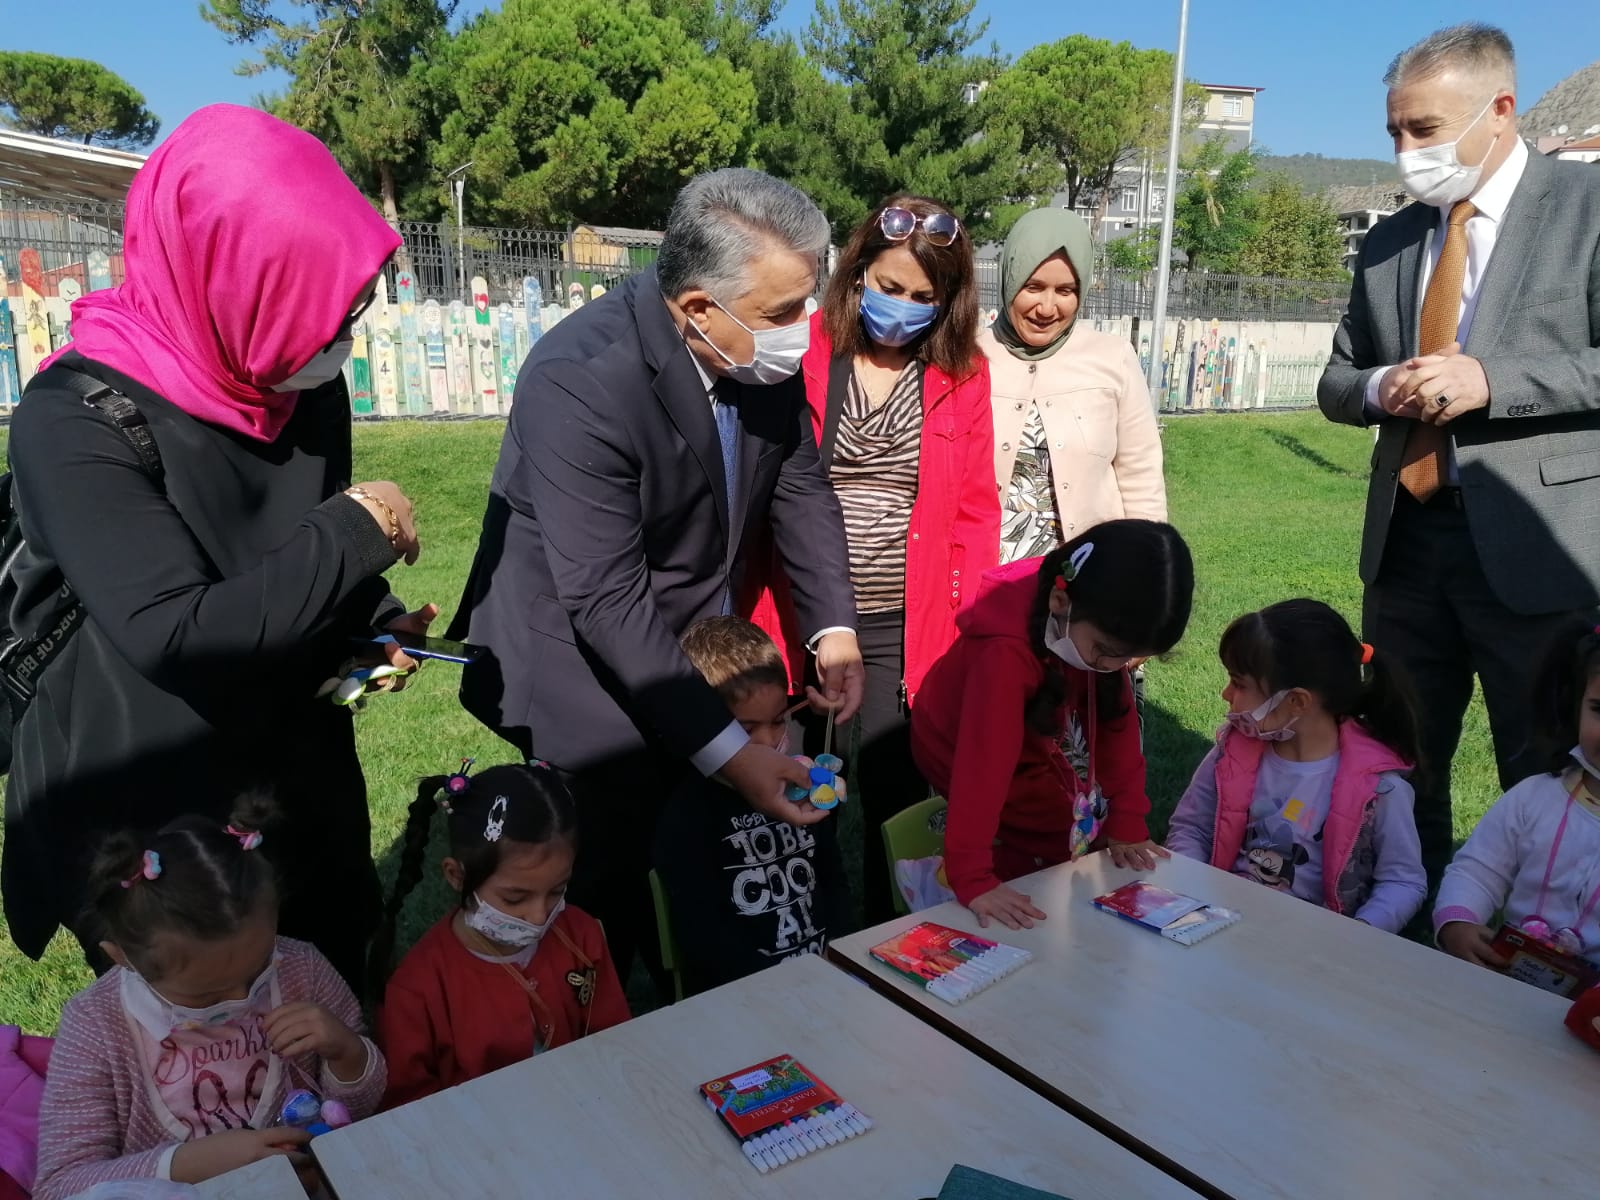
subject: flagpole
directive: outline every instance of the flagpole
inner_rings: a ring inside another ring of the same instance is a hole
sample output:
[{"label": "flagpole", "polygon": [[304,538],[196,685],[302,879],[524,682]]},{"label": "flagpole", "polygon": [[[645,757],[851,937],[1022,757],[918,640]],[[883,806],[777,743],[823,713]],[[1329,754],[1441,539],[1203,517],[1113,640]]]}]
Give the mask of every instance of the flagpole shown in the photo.
[{"label": "flagpole", "polygon": [[1158,390],[1164,364],[1164,338],[1168,301],[1180,139],[1182,129],[1189,0],[1180,0],[1180,20],[1175,61],[1165,182],[1165,193],[1156,270],[1156,285],[1153,305],[1150,357],[1147,374],[1153,404],[1159,409],[1161,402]]}]

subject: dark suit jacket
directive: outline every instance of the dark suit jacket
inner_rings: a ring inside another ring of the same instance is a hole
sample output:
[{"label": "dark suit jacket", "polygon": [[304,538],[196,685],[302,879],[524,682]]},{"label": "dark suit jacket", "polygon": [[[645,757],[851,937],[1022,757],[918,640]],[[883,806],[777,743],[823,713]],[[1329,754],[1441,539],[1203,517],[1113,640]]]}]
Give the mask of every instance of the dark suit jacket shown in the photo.
[{"label": "dark suit jacket", "polygon": [[[1463,352],[1481,360],[1491,389],[1490,406],[1449,423],[1467,518],[1480,563],[1494,594],[1515,613],[1542,614],[1593,606],[1600,597],[1600,167],[1554,162],[1533,151],[1513,195],[1479,289],[1477,307]],[[1336,334],[1332,356],[1318,387],[1318,402],[1329,419],[1356,425],[1369,424],[1363,403],[1366,382],[1376,370],[1416,355],[1421,303],[1418,276],[1438,227],[1438,209],[1414,203],[1375,226],[1364,241],[1347,312]],[[1409,418],[1384,419],[1372,462],[1360,572],[1367,584],[1377,577],[1392,511]]]},{"label": "dark suit jacket", "polygon": [[737,395],[741,424],[735,509],[730,520],[719,439],[708,393],[662,298],[653,268],[565,319],[535,345],[519,375],[476,557],[452,633],[491,652],[464,675],[463,704],[527,754],[580,770],[651,742],[688,757],[726,728],[731,714],[678,648],[688,625],[719,612],[747,533],[770,520],[806,632],[856,623],[840,505],[820,466],[800,378],[767,388],[721,383]]}]

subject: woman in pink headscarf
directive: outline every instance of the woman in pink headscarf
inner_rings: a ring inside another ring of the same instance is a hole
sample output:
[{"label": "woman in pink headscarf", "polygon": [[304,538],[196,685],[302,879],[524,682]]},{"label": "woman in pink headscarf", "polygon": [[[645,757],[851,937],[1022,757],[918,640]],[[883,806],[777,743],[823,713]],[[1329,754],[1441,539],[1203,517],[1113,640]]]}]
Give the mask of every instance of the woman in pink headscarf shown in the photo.
[{"label": "woman in pink headscarf", "polygon": [[[351,327],[374,294],[379,273],[400,242],[315,138],[261,111],[216,104],[186,119],[136,174],[127,199],[124,284],[83,298],[73,309],[73,343],[30,383],[10,429],[14,495],[27,543],[12,618],[19,635],[38,636],[57,626],[65,581],[87,616],[37,680],[36,696],[17,728],[6,796],[2,894],[11,938],[38,959],[59,924],[75,932],[95,964],[98,938],[80,924],[85,859],[105,829],[158,827],[184,813],[225,817],[241,791],[268,792],[282,819],[263,839],[285,892],[280,932],[312,941],[353,981],[380,908],[364,789],[349,712],[316,693],[376,628],[426,628],[432,607],[409,614],[391,595],[382,572],[419,552],[409,502],[393,483],[351,485],[351,410],[339,367],[351,350]],[[145,423],[127,434],[73,388],[87,377],[124,395]],[[134,442],[147,431],[160,456],[154,472]]]}]

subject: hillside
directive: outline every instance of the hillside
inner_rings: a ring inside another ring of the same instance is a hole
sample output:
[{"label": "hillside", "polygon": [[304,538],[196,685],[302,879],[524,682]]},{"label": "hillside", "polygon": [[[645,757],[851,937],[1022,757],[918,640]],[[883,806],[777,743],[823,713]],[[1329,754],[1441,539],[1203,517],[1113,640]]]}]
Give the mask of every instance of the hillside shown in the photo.
[{"label": "hillside", "polygon": [[1518,120],[1523,135],[1531,138],[1551,135],[1559,126],[1567,125],[1567,137],[1579,138],[1592,126],[1600,125],[1600,62],[1596,62],[1575,72],[1553,87]]},{"label": "hillside", "polygon": [[1330,158],[1317,154],[1266,155],[1258,161],[1258,173],[1263,175],[1275,172],[1287,174],[1309,192],[1318,193],[1337,187],[1369,186],[1375,183],[1381,185],[1394,182],[1396,178],[1394,163],[1390,160],[1351,158]]}]

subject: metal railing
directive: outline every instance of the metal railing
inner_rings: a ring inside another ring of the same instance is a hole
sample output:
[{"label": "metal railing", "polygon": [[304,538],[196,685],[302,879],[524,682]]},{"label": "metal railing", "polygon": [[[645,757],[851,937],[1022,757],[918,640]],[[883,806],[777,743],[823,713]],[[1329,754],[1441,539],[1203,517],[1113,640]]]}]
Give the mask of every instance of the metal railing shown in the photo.
[{"label": "metal railing", "polygon": [[[1337,322],[1348,301],[1349,284],[1179,272],[1170,280],[1169,311],[1182,334],[1166,348],[1157,404],[1164,409],[1281,407],[1311,403],[1323,359],[1308,356],[1302,340],[1276,349],[1277,338],[1242,344],[1218,340],[1205,329],[1214,322]],[[591,298],[595,286],[608,289],[656,261],[662,235],[653,231],[582,225],[560,230],[468,226],[458,230],[453,223],[406,221],[399,226],[404,245],[391,269],[389,296],[399,298],[396,275],[409,269],[415,282],[415,301],[465,302],[469,311],[471,280],[484,278],[493,310],[509,306],[522,322],[523,280],[538,278],[544,294],[546,324],[570,310],[576,297]],[[19,252],[26,247],[38,253],[43,277],[40,291],[49,312],[52,343],[70,336],[66,280],[73,279],[82,292],[122,282],[124,210],[118,204],[38,203],[0,194],[0,258],[10,273],[13,319],[19,320]],[[1116,325],[1137,342],[1154,294],[1153,274],[1101,268],[1081,299],[1084,319]],[[990,313],[1000,304],[998,262],[981,260],[976,264],[981,306]],[[513,348],[519,362],[530,338],[520,334]],[[15,332],[0,329],[0,342],[12,343]]]},{"label": "metal railing", "polygon": [[88,269],[89,259],[98,253],[106,255],[112,286],[122,281],[122,240],[124,212],[122,204],[61,202],[48,204],[22,199],[0,192],[0,255],[14,280],[17,274],[18,254],[25,246],[39,252],[48,294],[54,294],[60,278],[75,278],[83,291],[92,290]]},{"label": "metal railing", "polygon": [[[661,235],[653,231],[575,225],[564,230],[467,226],[458,231],[452,222],[401,221],[400,230],[420,298],[467,299],[461,284],[481,275],[488,283],[491,303],[520,302],[524,277],[538,277],[547,300],[563,297],[573,285],[610,287],[656,261]],[[1171,277],[1168,314],[1175,318],[1234,320],[1337,322],[1349,300],[1349,281],[1308,281],[1177,271]],[[111,257],[113,282],[120,282],[123,207],[116,204],[39,203],[0,195],[0,255],[11,265],[24,245],[39,250],[44,271],[83,275],[87,255],[98,249]],[[1149,316],[1154,292],[1154,273],[1100,267],[1082,299],[1084,314],[1091,317]],[[1000,305],[998,261],[987,259],[976,263],[981,307],[992,310]]]},{"label": "metal railing", "polygon": [[[1171,273],[1168,303],[1168,318],[1233,321],[1265,321],[1338,322],[1349,301],[1350,282],[1309,281],[1178,271]],[[1154,273],[1097,267],[1092,286],[1081,294],[1082,312],[1092,318],[1151,317],[1155,285]],[[987,310],[1000,307],[999,262],[990,260],[976,263],[981,306]]]},{"label": "metal railing", "polygon": [[521,303],[524,277],[538,278],[547,301],[565,301],[569,289],[580,286],[586,294],[597,284],[608,289],[655,262],[661,236],[651,231],[582,226],[560,230],[465,226],[458,231],[453,223],[402,221],[399,230],[406,246],[402,252],[415,279],[419,298],[467,299],[462,284],[480,276],[488,283],[490,303]]}]

